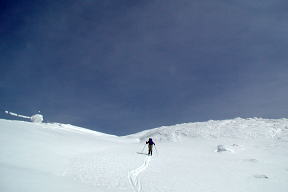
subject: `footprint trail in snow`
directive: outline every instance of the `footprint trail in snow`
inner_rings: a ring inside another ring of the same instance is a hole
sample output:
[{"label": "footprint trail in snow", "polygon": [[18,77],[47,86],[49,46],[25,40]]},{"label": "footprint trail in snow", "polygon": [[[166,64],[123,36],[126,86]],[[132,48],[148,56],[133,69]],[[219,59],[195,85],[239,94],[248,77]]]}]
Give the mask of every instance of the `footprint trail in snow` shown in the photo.
[{"label": "footprint trail in snow", "polygon": [[128,176],[128,177],[130,184],[132,187],[134,191],[135,192],[141,192],[142,190],[142,186],[139,178],[139,174],[145,170],[149,165],[151,160],[151,156],[147,156],[143,164],[139,167],[133,170],[129,171]]}]

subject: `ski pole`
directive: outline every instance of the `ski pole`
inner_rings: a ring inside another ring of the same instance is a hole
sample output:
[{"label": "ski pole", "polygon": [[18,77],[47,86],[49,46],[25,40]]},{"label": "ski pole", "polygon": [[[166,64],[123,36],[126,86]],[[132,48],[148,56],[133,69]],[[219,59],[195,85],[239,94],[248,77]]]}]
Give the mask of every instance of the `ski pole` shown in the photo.
[{"label": "ski pole", "polygon": [[146,145],[145,143],[141,152],[142,154]]},{"label": "ski pole", "polygon": [[156,146],[155,144],[155,149],[158,156],[158,151],[156,147]]}]

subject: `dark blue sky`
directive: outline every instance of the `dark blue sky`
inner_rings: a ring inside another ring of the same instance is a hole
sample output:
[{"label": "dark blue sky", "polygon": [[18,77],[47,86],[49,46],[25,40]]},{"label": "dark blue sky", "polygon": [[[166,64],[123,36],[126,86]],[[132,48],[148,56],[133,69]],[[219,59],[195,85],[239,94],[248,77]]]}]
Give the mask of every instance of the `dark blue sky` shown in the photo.
[{"label": "dark blue sky", "polygon": [[253,117],[278,118],[287,117],[288,109],[288,2],[283,0],[144,0],[19,0],[5,0],[0,2],[0,107],[0,118],[9,118],[4,114],[4,110],[30,115],[41,110],[46,121],[68,123],[107,133],[123,135],[163,125],[214,119],[225,119],[237,117]]}]

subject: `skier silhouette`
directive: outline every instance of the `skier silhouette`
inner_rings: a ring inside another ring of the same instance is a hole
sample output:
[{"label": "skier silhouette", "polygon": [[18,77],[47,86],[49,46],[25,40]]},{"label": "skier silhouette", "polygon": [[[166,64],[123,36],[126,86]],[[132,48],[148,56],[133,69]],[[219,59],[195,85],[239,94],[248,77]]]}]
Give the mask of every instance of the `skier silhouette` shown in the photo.
[{"label": "skier silhouette", "polygon": [[153,138],[149,138],[148,142],[147,140],[146,143],[147,145],[148,143],[148,155],[151,155],[152,157],[152,149],[154,144],[155,146],[155,144],[152,139]]}]

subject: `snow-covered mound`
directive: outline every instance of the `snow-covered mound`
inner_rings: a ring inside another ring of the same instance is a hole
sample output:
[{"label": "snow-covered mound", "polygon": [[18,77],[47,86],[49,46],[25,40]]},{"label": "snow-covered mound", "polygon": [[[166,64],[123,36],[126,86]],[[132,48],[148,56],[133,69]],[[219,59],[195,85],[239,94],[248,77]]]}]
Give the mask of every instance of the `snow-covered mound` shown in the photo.
[{"label": "snow-covered mound", "polygon": [[130,135],[130,136],[134,137],[138,137],[142,141],[150,137],[151,137],[158,141],[177,141],[184,137],[191,137],[214,138],[220,138],[224,137],[229,138],[254,139],[258,138],[275,139],[288,141],[288,119],[273,119],[251,118],[247,119],[237,118],[229,120],[220,120],[216,121],[212,120],[205,122],[188,123],[173,125],[175,126],[164,126],[157,128]]},{"label": "snow-covered mound", "polygon": [[39,114],[36,114],[31,116],[31,121],[37,123],[42,123],[43,121],[43,115]]},{"label": "snow-covered mound", "polygon": [[[288,160],[287,119],[272,120],[264,119],[242,119],[238,118],[231,120],[201,122],[203,123],[189,123],[152,129],[128,136],[120,137],[106,134],[71,125],[55,123],[37,123],[7,120],[0,120],[0,191],[7,192],[80,192],[160,192],[172,191],[177,192],[189,191],[200,192],[208,192],[212,191],[219,192],[269,192],[273,191],[282,192],[288,191]],[[153,137],[156,144],[153,151],[153,156],[146,156],[147,148],[144,141],[149,137]]]}]

